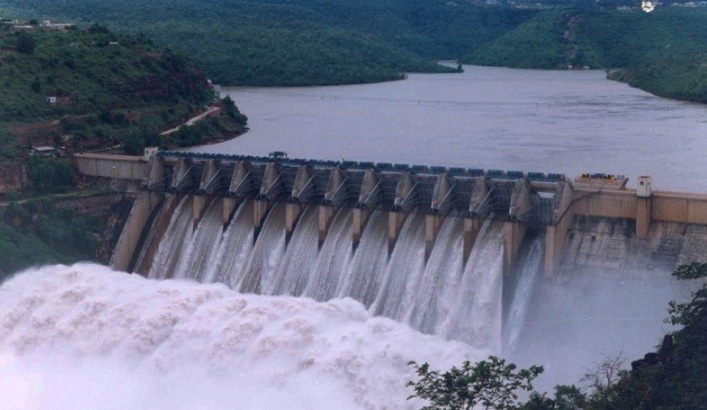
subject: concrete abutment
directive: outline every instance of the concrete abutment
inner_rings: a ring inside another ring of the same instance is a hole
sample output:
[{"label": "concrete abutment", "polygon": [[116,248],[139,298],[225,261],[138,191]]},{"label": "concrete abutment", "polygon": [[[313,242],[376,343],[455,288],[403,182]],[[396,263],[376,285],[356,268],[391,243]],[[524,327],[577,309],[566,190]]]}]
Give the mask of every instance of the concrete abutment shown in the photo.
[{"label": "concrete abutment", "polygon": [[128,272],[132,271],[131,263],[136,252],[139,248],[146,235],[145,227],[149,226],[150,219],[157,207],[161,204],[164,194],[155,192],[145,191],[140,191],[138,194],[129,216],[114,250],[110,265],[117,270]]}]

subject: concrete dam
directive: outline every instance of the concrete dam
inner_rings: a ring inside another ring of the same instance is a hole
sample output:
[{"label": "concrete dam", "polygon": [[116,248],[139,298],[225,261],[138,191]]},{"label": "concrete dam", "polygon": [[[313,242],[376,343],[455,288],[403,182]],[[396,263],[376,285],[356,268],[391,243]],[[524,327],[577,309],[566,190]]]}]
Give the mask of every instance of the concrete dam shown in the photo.
[{"label": "concrete dam", "polygon": [[[555,174],[343,161],[314,161],[283,158],[161,152],[141,158],[84,154],[74,158],[77,169],[85,175],[140,181],[140,189],[111,261],[113,268],[157,279],[184,278],[205,282],[221,282],[241,292],[309,297],[318,300],[349,297],[359,301],[376,314],[386,316],[421,331],[496,351],[532,353],[537,358],[556,356],[574,341],[619,343],[625,333],[640,334],[660,328],[667,301],[677,293],[668,274],[679,264],[703,259],[707,237],[707,196],[653,190],[650,177],[641,177],[635,190],[616,184],[613,176],[593,175],[582,181]],[[548,341],[546,335],[560,332],[564,336]],[[615,324],[617,315],[623,319],[619,330]]]}]

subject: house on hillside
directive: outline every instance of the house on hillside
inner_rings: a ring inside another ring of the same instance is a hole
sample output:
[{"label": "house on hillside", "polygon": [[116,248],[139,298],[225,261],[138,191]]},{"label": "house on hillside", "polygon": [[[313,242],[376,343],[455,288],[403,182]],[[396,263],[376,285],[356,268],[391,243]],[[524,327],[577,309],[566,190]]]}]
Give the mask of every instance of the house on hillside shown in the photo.
[{"label": "house on hillside", "polygon": [[40,26],[45,29],[56,30],[65,30],[69,28],[74,26],[74,24],[70,23],[53,23],[52,24],[50,20],[44,20]]},{"label": "house on hillside", "polygon": [[52,157],[57,155],[58,153],[57,149],[55,147],[47,146],[33,146],[30,152],[32,156],[33,155],[37,155],[43,157]]}]

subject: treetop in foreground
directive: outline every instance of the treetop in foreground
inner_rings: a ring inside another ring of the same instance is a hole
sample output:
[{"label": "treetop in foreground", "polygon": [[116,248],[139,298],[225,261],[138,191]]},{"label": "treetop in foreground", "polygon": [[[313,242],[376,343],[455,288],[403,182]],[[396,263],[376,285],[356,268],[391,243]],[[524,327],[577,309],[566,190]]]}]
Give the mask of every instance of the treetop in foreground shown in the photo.
[{"label": "treetop in foreground", "polygon": [[431,370],[428,363],[418,364],[413,361],[408,364],[414,368],[419,380],[415,382],[409,381],[406,386],[413,387],[414,393],[408,399],[417,397],[426,400],[430,403],[424,410],[453,410],[478,408],[485,409],[514,409],[519,407],[518,391],[532,391],[532,382],[544,369],[540,366],[532,366],[527,369],[517,369],[516,365],[495,356],[491,356],[487,359],[473,364],[465,360],[460,368],[454,367],[443,373]]}]

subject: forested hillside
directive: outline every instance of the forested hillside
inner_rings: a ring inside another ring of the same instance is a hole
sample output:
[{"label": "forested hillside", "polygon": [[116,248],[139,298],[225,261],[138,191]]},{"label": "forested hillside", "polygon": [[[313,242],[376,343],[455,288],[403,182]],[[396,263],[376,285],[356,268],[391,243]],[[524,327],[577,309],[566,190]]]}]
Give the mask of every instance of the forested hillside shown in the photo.
[{"label": "forested hillside", "polygon": [[622,81],[660,96],[684,100],[707,103],[707,41],[707,8],[662,8],[650,14],[637,11],[605,11],[594,9],[567,9],[546,11],[521,25],[515,30],[475,50],[464,57],[463,61],[468,63],[526,68],[549,68],[582,67],[611,69],[610,78]]},{"label": "forested hillside", "polygon": [[[163,52],[143,38],[117,36],[98,24],[85,29],[70,27],[66,30],[44,29],[38,25],[28,25],[26,29],[16,29],[10,24],[1,24],[0,29],[0,47],[4,52],[1,58],[0,72],[7,97],[0,100],[0,121],[26,121],[33,122],[40,118],[53,118],[65,115],[78,115],[91,113],[100,108],[107,109],[115,107],[138,108],[165,101],[199,104],[209,101],[209,92],[204,74],[183,57],[169,52]],[[58,98],[52,103],[47,103],[46,98],[50,96]]]},{"label": "forested hillside", "polygon": [[216,82],[231,85],[322,85],[374,82],[404,78],[406,72],[445,72],[453,69],[435,64],[434,60],[456,60],[469,64],[551,69],[580,68],[622,69],[610,77],[663,96],[707,103],[705,48],[707,9],[660,6],[651,14],[641,12],[635,2],[629,10],[617,10],[618,2],[546,2],[547,7],[480,6],[467,2],[395,0],[158,0],[147,2],[130,0],[0,0],[0,12],[10,17],[18,14],[39,19],[57,18],[75,22],[99,22],[119,31],[143,34],[157,43],[194,58]]},{"label": "forested hillside", "polygon": [[9,0],[0,2],[24,9],[33,16],[44,18],[56,16],[73,21],[100,22],[117,29],[144,33],[159,44],[188,55],[200,63],[215,82],[232,85],[318,85],[383,81],[400,78],[407,72],[448,72],[454,70],[434,63],[438,59],[458,59],[468,50],[503,34],[534,15],[535,11],[523,10],[449,6],[445,3],[434,1],[426,2],[399,0],[312,0],[259,1],[247,0],[216,1],[187,0],[140,2],[135,1],[77,0]]},{"label": "forested hillside", "polygon": [[[157,137],[158,133],[179,124],[190,117],[204,111],[204,105],[212,101],[213,93],[203,72],[191,61],[173,52],[161,50],[144,37],[114,34],[103,26],[95,24],[85,28],[70,26],[66,28],[44,27],[34,21],[24,26],[0,22],[0,76],[4,93],[0,103],[0,160],[21,157],[34,145],[64,146],[68,149],[81,150],[95,147],[120,146],[128,153],[140,153],[146,143],[153,145],[194,145],[191,135],[176,134],[170,139]],[[234,111],[235,116],[228,121],[209,120],[212,129],[202,131],[205,137],[223,132],[241,132],[246,119]]]}]

